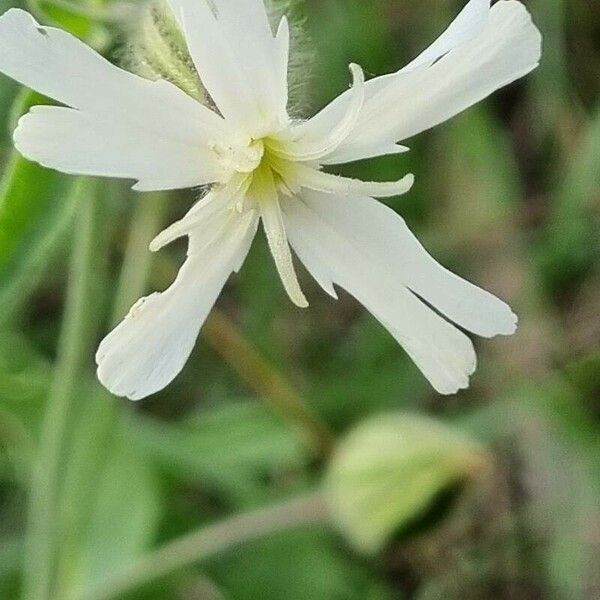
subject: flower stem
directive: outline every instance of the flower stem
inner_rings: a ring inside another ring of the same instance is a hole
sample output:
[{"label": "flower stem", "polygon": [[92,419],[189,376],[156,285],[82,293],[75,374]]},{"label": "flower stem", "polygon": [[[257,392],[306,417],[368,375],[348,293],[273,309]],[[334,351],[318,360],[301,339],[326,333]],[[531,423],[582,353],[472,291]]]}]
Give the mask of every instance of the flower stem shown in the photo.
[{"label": "flower stem", "polygon": [[162,224],[167,204],[167,195],[163,193],[152,193],[137,201],[132,219],[119,280],[118,290],[115,298],[113,312],[113,321],[117,322],[122,319],[131,306],[145,292],[154,256],[148,249],[150,241],[156,236]]},{"label": "flower stem", "polygon": [[334,442],[334,434],[313,410],[307,405],[299,394],[293,387],[245,338],[231,319],[217,309],[213,309],[203,328],[204,337],[208,342],[236,372],[245,383],[270,405],[284,419],[300,426],[313,450],[321,457],[328,457]]},{"label": "flower stem", "polygon": [[148,554],[94,588],[74,597],[75,600],[111,600],[119,598],[141,586],[150,583],[184,568],[244,543],[265,537],[275,533],[308,524],[324,523],[328,521],[328,513],[324,500],[319,492],[284,503],[235,516],[187,535],[183,536]]},{"label": "flower stem", "polygon": [[[79,433],[84,431],[90,442],[73,450],[64,479],[61,492],[61,505],[66,508],[62,523],[62,535],[59,546],[54,593],[56,598],[67,598],[78,578],[78,559],[81,552],[81,533],[86,527],[95,503],[97,488],[97,479],[106,469],[110,469],[110,453],[98,453],[98,448],[110,447],[114,442],[116,432],[121,426],[121,420],[131,407],[120,402],[107,391],[102,388],[87,400],[85,409],[75,414],[70,426]],[[110,317],[110,325],[121,319],[130,306],[146,291],[148,275],[151,269],[153,256],[148,250],[148,245],[160,228],[166,203],[164,194],[149,194],[143,198],[137,197],[124,247],[124,254],[118,284],[113,298]],[[132,194],[119,182],[107,182],[107,188],[118,203],[133,202]]]},{"label": "flower stem", "polygon": [[28,510],[28,526],[26,540],[23,595],[26,600],[52,600],[58,541],[60,530],[58,507],[65,452],[77,385],[85,371],[95,337],[95,322],[91,317],[93,301],[96,297],[98,249],[100,233],[99,204],[94,183],[88,180],[80,180],[75,193],[81,195],[75,225],[75,237],[71,262],[64,317],[59,344],[56,368],[47,403],[37,455],[34,463]]}]

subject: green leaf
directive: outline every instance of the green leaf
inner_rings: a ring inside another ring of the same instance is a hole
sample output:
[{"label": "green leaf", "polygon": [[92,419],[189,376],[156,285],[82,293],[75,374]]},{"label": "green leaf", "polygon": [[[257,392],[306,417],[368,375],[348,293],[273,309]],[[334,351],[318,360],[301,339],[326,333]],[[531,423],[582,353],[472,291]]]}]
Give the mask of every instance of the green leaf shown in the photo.
[{"label": "green leaf", "polygon": [[156,528],[160,514],[160,499],[156,480],[153,470],[147,460],[122,432],[111,446],[103,473],[98,480],[97,492],[88,530],[83,553],[86,564],[85,570],[90,580],[100,580],[109,573],[138,557],[150,547],[156,533]]},{"label": "green leaf", "polygon": [[[310,369],[313,384],[311,394],[319,411],[334,428],[343,430],[374,413],[403,408],[412,408],[418,405],[420,399],[430,392],[429,384],[407,356],[399,347],[394,338],[369,314],[364,314],[357,322],[332,335],[325,335],[327,323],[323,322],[321,339],[312,340],[305,350],[306,360]],[[314,318],[318,331],[319,327],[317,314]]]},{"label": "green leaf", "polygon": [[567,114],[573,111],[573,102],[570,96],[572,92],[570,88],[572,78],[569,69],[570,51],[567,41],[567,24],[569,17],[570,2],[566,0],[556,0],[549,2],[542,0],[533,0],[528,6],[531,11],[535,22],[544,35],[543,56],[540,66],[531,76],[530,87],[532,118],[530,124],[533,130],[538,136],[545,135],[556,135],[556,123]]},{"label": "green leaf", "polygon": [[18,574],[22,564],[23,548],[23,541],[19,538],[5,536],[0,539],[0,597],[5,598],[14,598],[18,597]]},{"label": "green leaf", "polygon": [[553,292],[565,289],[588,273],[600,259],[600,239],[597,212],[597,200],[600,193],[600,110],[597,111],[589,123],[577,152],[561,174],[561,178],[554,195],[547,227],[538,252],[537,261],[547,284]]},{"label": "green leaf", "polygon": [[[45,357],[20,333],[5,331],[0,336],[0,406],[12,410],[29,422],[37,415],[25,408],[26,402],[33,401],[47,391],[51,370],[51,366]],[[37,412],[38,406],[33,409]]]},{"label": "green leaf", "polygon": [[101,51],[109,46],[112,40],[110,31],[102,21],[110,16],[105,0],[30,0],[35,13],[36,18],[42,22],[51,24],[67,31],[80,38],[97,50]]},{"label": "green leaf", "polygon": [[269,539],[247,545],[233,553],[220,557],[208,567],[209,572],[228,595],[236,600],[336,600],[390,600],[392,596],[386,585],[381,582],[360,563],[351,559],[336,543],[330,535],[315,530],[301,530],[273,536]]},{"label": "green leaf", "polygon": [[566,366],[566,377],[584,396],[592,401],[600,396],[600,349],[593,353],[576,360]]},{"label": "green leaf", "polygon": [[[26,300],[27,295],[38,282],[51,258],[58,242],[66,233],[71,222],[78,197],[77,179],[44,168],[23,158],[15,151],[4,173],[0,186],[0,304],[2,311],[0,322],[6,322],[14,312]],[[23,114],[31,106],[45,102],[38,94],[27,92],[20,97],[16,110],[17,114]]]},{"label": "green leaf", "polygon": [[[441,185],[444,203],[437,207],[436,218],[440,239],[446,242],[479,242],[483,233],[494,228],[511,226],[512,211],[523,195],[517,166],[508,135],[492,112],[485,105],[471,109],[452,120],[441,132],[441,143],[438,149],[439,158],[444,160],[444,169],[436,173],[434,184]],[[448,231],[452,231],[452,236],[448,236]]]},{"label": "green leaf", "polygon": [[262,498],[260,490],[265,487],[265,480],[282,472],[301,469],[307,458],[302,441],[298,435],[287,427],[265,407],[259,404],[247,403],[215,409],[182,422],[169,424],[145,418],[132,421],[131,436],[157,463],[177,476],[202,483],[226,494],[231,499],[243,504],[260,502]]},{"label": "green leaf", "polygon": [[6,332],[0,335],[0,446],[3,450],[3,458],[7,459],[11,469],[18,479],[27,480],[36,444],[45,400],[47,396],[51,379],[51,366],[31,345],[22,334]]},{"label": "green leaf", "polygon": [[80,416],[75,424],[61,495],[61,524],[62,538],[58,580],[59,590],[84,589],[105,578],[107,574],[124,567],[148,550],[155,538],[162,505],[159,483],[153,466],[143,451],[130,439],[128,422],[119,405],[97,388],[87,396]]},{"label": "green leaf", "polygon": [[328,467],[325,483],[332,516],[338,527],[354,547],[369,555],[380,550],[397,533],[406,529],[426,514],[428,510],[443,493],[476,476],[487,463],[487,455],[481,446],[458,430],[426,417],[399,413],[374,417],[361,424],[340,442]]}]

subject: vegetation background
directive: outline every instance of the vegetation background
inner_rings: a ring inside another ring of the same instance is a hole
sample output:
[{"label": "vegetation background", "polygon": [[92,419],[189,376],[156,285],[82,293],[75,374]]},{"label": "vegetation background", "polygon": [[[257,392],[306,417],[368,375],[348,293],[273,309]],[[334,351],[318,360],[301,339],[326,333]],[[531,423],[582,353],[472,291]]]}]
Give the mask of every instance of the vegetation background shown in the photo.
[{"label": "vegetation background", "polygon": [[[183,374],[162,393],[137,405],[110,397],[94,380],[93,353],[99,340],[140,294],[167,286],[186,252],[184,244],[151,256],[146,245],[156,232],[191,205],[193,193],[135,195],[124,183],[71,178],[26,162],[13,151],[10,138],[17,116],[40,99],[0,77],[0,436],[0,598],[36,600],[160,599],[309,600],[455,600],[522,599],[592,600],[600,597],[600,3],[585,0],[531,0],[526,2],[545,38],[543,65],[531,76],[435,130],[410,141],[411,154],[350,166],[345,171],[374,179],[393,179],[410,169],[418,177],[413,192],[389,203],[404,216],[436,259],[509,301],[521,317],[520,329],[513,338],[477,342],[480,365],[469,390],[449,398],[437,396],[390,336],[348,295],[334,303],[302,273],[312,308],[298,311],[285,297],[264,242],[257,239],[243,272],[228,284]],[[304,0],[292,8],[306,19],[308,93],[307,109],[318,109],[348,85],[347,63],[355,60],[373,75],[397,70],[440,33],[463,5],[456,0]],[[33,0],[28,6],[46,23],[65,27],[114,58],[123,36],[124,5],[96,0]],[[15,3],[0,0],[2,12]]]}]

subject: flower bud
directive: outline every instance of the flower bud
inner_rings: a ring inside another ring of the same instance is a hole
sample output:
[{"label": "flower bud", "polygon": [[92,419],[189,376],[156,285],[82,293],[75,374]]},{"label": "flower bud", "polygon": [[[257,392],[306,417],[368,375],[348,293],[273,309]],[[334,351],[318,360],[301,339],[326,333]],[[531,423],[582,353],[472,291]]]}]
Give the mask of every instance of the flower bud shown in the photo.
[{"label": "flower bud", "polygon": [[184,36],[172,12],[163,0],[159,0],[146,3],[138,15],[136,27],[131,33],[128,48],[128,53],[124,57],[127,67],[143,77],[154,80],[161,79],[169,81],[200,102],[206,103],[207,95],[202,85],[186,46]]},{"label": "flower bud", "polygon": [[455,429],[433,419],[414,415],[397,413],[375,417],[361,424],[339,444],[329,465],[326,480],[326,492],[332,517],[342,533],[358,551],[369,554],[379,551],[392,537],[424,514],[442,493],[476,476],[487,465],[487,454],[481,446]]}]

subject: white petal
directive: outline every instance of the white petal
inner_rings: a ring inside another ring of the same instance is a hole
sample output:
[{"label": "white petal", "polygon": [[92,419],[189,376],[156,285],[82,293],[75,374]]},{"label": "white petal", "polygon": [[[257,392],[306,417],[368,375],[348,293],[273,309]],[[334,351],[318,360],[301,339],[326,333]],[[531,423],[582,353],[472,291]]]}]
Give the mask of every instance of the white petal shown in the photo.
[{"label": "white petal", "polygon": [[[366,98],[359,122],[354,131],[322,164],[339,164],[392,153],[395,141],[406,139],[448,119],[473,105],[498,89],[524,76],[538,65],[541,54],[541,36],[524,6],[515,0],[500,0],[488,11],[488,0],[472,0],[446,32],[429,48],[405,68],[396,73],[375,78],[366,82]],[[316,137],[323,134],[345,111],[350,100],[350,94],[346,91],[306,124],[310,123],[310,135]]]},{"label": "white petal", "polygon": [[[490,8],[490,0],[470,0],[457,17],[440,37],[414,60],[397,73],[372,79],[366,84],[367,98],[371,99],[388,85],[395,76],[425,65],[429,66],[445,54],[476,37],[481,32],[487,21]],[[332,152],[330,156],[320,162],[324,164],[341,164],[358,160],[406,152],[407,147],[387,142],[377,143],[358,149],[354,148],[336,148],[337,152]],[[314,119],[318,122],[334,118],[337,112],[350,102],[349,93],[344,93]],[[306,126],[310,131],[310,121],[302,126]],[[335,110],[335,104],[339,104],[339,109]],[[326,124],[322,122],[320,127]]]},{"label": "white petal", "polygon": [[159,391],[169,384],[183,368],[193,348],[200,329],[222,288],[233,271],[237,269],[246,256],[257,228],[257,217],[252,213],[247,213],[243,216],[236,215],[233,222],[230,215],[224,215],[224,221],[209,241],[199,243],[189,256],[171,287],[163,293],[156,293],[139,301],[131,310],[128,316],[104,339],[97,352],[98,376],[103,385],[115,395],[139,400]]},{"label": "white petal", "polygon": [[214,0],[217,11],[217,17],[231,41],[237,59],[245,70],[259,100],[261,109],[274,114],[282,122],[288,121],[286,111],[288,96],[287,76],[289,56],[289,26],[286,18],[282,18],[274,40],[263,0]]},{"label": "white petal", "polygon": [[490,293],[472,284],[449,271],[432,258],[409,229],[403,219],[387,206],[368,197],[353,198],[332,194],[305,194],[305,202],[325,221],[340,231],[358,247],[362,254],[386,272],[389,279],[403,284],[448,318],[467,330],[484,337],[513,334],[516,330],[517,318],[508,305]]},{"label": "white petal", "polygon": [[363,146],[357,151],[356,147],[349,147],[339,148],[330,155],[319,160],[321,165],[338,165],[353,162],[359,160],[363,160],[385,156],[401,154],[411,151],[409,147],[399,144],[387,142],[383,144],[374,144],[370,146]]},{"label": "white petal", "polygon": [[17,9],[10,9],[0,17],[0,71],[24,85],[71,107],[96,113],[122,117],[161,132],[171,131],[173,136],[186,141],[210,139],[224,132],[225,124],[220,117],[167,81],[150,81],[116,67],[78,39],[66,32],[56,28],[42,27],[27,12]]},{"label": "white petal", "polygon": [[[475,371],[476,359],[472,343],[469,338],[433,311],[399,282],[390,277],[385,268],[367,255],[343,229],[324,220],[314,207],[296,198],[282,198],[286,226],[291,243],[301,257],[308,251],[310,257],[316,257],[320,269],[316,274],[320,283],[330,277],[329,287],[336,283],[345,289],[364,305],[390,332],[404,348],[437,391],[443,394],[451,394],[468,386],[470,375]],[[321,195],[307,193],[317,205]],[[310,261],[306,265],[311,272],[315,263]]]},{"label": "white petal", "polygon": [[440,57],[477,36],[481,32],[487,21],[490,9],[490,0],[470,0],[457,17],[440,37],[407,66],[403,68],[401,72],[412,70],[420,66],[433,64]]},{"label": "white petal", "polygon": [[283,158],[294,161],[313,161],[318,160],[333,153],[354,129],[364,102],[365,93],[364,86],[364,73],[358,65],[351,64],[350,69],[353,77],[352,94],[346,110],[337,123],[332,123],[330,130],[318,139],[310,139],[305,135],[304,130],[310,132],[310,121],[292,129],[293,140],[285,142],[281,145],[271,146],[277,155]]},{"label": "white petal", "polygon": [[223,115],[254,137],[267,132],[275,123],[287,122],[287,64],[289,45],[289,31],[283,22],[276,39],[271,31],[263,4],[260,0],[231,0],[214,2],[216,15],[205,0],[168,0],[185,33],[189,50],[202,81]]},{"label": "white petal", "polygon": [[[149,249],[153,252],[157,252],[165,246],[182,237],[193,234],[196,231],[201,230],[205,232],[209,232],[216,226],[218,226],[229,206],[229,199],[223,194],[216,193],[211,191],[203,198],[191,208],[185,216],[162,231],[150,242]],[[202,234],[195,234],[196,238]]]},{"label": "white petal", "polygon": [[210,141],[225,135],[227,130],[223,119],[166,81],[149,81],[117,68],[75,37],[59,29],[40,27],[28,13],[17,9],[12,9],[0,17],[0,71],[43,94],[72,107],[78,111],[55,108],[37,108],[22,120],[16,134],[18,146],[27,157],[57,169],[85,174],[117,176],[140,179],[140,189],[161,189],[187,187],[215,180],[221,169],[207,148]]},{"label": "white petal", "polygon": [[258,173],[254,176],[253,187],[250,193],[260,208],[261,218],[269,246],[278,272],[285,289],[293,303],[302,308],[308,307],[308,303],[300,287],[294,267],[291,253],[286,234],[277,191],[272,176],[271,171]]},{"label": "white petal", "polygon": [[[356,90],[354,86],[342,94],[309,120],[296,125],[294,131],[300,138],[308,140],[319,140],[324,139],[345,119],[347,115],[352,114],[352,104],[357,101]],[[344,157],[348,153],[346,149],[347,144],[339,143],[330,154],[320,157],[319,162],[323,164],[340,164],[357,160],[352,154],[347,161]],[[385,83],[390,75],[368,80],[363,86],[362,107],[377,93],[385,87]],[[405,152],[407,148],[386,142],[372,148],[369,156],[363,154],[358,158],[368,158]],[[344,141],[351,135],[351,133],[345,136]],[[356,120],[353,121],[356,127]]]},{"label": "white petal", "polygon": [[151,129],[139,125],[134,121],[126,122],[120,119],[62,107],[37,106],[22,118],[14,134],[15,147],[24,156],[43,165],[66,173],[135,179],[139,182],[133,188],[140,191],[188,188],[213,182],[224,176],[223,170],[208,148],[160,135]]},{"label": "white petal", "polygon": [[[433,63],[443,55],[472,40],[480,34],[487,22],[490,8],[490,0],[471,0],[449,27],[436,41],[413,61],[399,72],[372,79],[365,84],[365,96],[367,101],[371,100],[395,80],[398,75]],[[369,143],[355,144],[341,144],[328,156],[320,160],[321,164],[341,164],[358,160],[399,153],[407,151],[406,147],[395,144],[396,139],[390,140],[386,138],[382,141],[375,139]],[[299,130],[308,138],[319,138],[325,136],[347,111],[352,99],[351,92],[345,92],[309,121],[300,125]]]},{"label": "white petal", "polygon": [[275,41],[275,45],[276,67],[275,71],[276,75],[279,79],[282,90],[284,109],[287,109],[287,104],[289,93],[289,73],[290,51],[290,26],[287,17],[283,16],[278,26]]},{"label": "white petal", "polygon": [[338,193],[351,196],[364,195],[369,195],[381,198],[387,198],[404,194],[410,190],[414,183],[414,175],[409,174],[394,182],[366,182],[356,179],[334,175],[300,164],[295,164],[288,170],[285,164],[281,166],[277,165],[275,167],[280,173],[286,184],[292,189],[306,188],[327,193]]},{"label": "white petal", "polygon": [[541,54],[541,36],[525,7],[515,0],[502,0],[492,7],[485,26],[477,37],[457,47],[430,66],[425,65],[384,80],[383,88],[365,103],[357,127],[337,151],[358,157],[370,153],[372,148],[406,139],[447,120],[485,98],[498,89],[522,77],[538,66]]},{"label": "white petal", "polygon": [[[151,251],[156,252],[181,237],[192,234],[198,230],[209,231],[213,228],[213,223],[218,221],[226,211],[237,210],[248,188],[249,178],[238,174],[225,186],[221,188],[215,188],[194,205],[183,218],[172,224],[156,236],[149,245]],[[194,235],[195,240],[198,235]]]},{"label": "white petal", "polygon": [[[361,113],[353,129],[336,148],[329,153],[319,158],[319,163],[323,165],[337,165],[360,160],[404,153],[410,151],[408,147],[386,140],[382,141],[376,140],[369,145],[363,144],[358,147],[352,142],[355,138],[355,131],[365,107],[369,105],[371,99],[387,86],[388,82],[398,74],[377,77],[366,82],[364,86],[364,98]],[[345,92],[323,109],[311,119],[296,126],[295,131],[302,135],[305,139],[324,139],[335,126],[350,110],[350,104],[353,100],[352,90]]]}]

